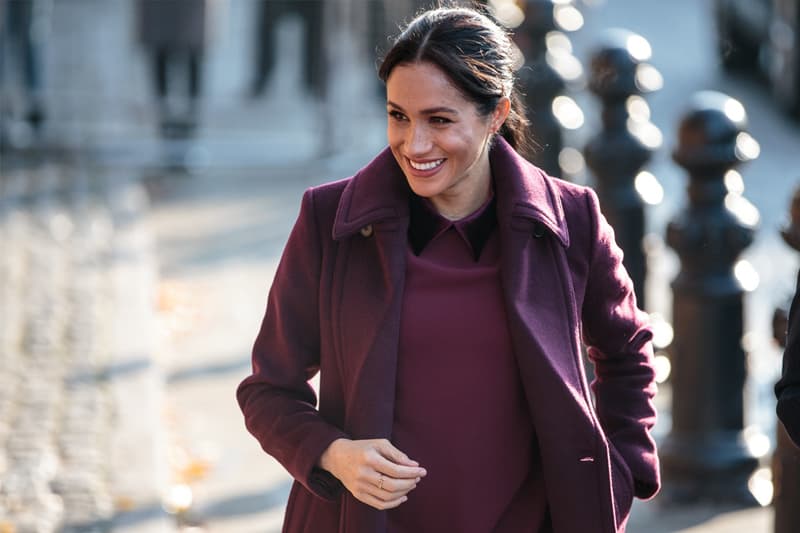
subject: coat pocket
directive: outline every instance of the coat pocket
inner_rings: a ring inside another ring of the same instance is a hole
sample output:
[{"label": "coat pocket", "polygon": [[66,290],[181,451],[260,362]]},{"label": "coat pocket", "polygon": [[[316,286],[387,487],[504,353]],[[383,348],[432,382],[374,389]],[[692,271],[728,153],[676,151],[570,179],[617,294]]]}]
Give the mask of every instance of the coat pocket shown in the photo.
[{"label": "coat pocket", "polygon": [[338,531],[341,497],[338,497],[334,500],[326,500],[314,495],[299,483],[295,481],[292,486],[286,506],[282,533],[334,533]]},{"label": "coat pocket", "polygon": [[617,450],[613,444],[609,441],[609,451],[611,471],[611,476],[612,498],[614,506],[615,518],[618,532],[625,531],[625,525],[628,519],[634,498],[634,491],[633,478],[630,470],[623,457]]}]

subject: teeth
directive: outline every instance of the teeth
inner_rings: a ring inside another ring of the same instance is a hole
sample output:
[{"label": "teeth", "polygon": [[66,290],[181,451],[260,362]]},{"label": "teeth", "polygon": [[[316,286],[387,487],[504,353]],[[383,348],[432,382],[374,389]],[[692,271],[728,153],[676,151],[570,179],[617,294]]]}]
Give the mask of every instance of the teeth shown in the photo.
[{"label": "teeth", "polygon": [[433,161],[426,163],[416,163],[409,159],[409,163],[414,169],[421,170],[430,170],[440,165],[445,159],[441,159]]}]

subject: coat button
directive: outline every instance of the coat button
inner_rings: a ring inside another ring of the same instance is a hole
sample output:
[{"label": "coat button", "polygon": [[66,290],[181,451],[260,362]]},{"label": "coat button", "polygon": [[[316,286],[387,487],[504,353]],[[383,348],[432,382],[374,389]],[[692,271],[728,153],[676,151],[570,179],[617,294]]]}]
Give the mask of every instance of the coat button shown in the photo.
[{"label": "coat button", "polygon": [[536,238],[540,238],[544,236],[545,232],[545,227],[542,223],[538,222],[536,222],[534,226],[533,232],[533,236]]},{"label": "coat button", "polygon": [[373,225],[369,224],[360,229],[360,233],[365,237],[369,237],[372,236],[373,232]]}]

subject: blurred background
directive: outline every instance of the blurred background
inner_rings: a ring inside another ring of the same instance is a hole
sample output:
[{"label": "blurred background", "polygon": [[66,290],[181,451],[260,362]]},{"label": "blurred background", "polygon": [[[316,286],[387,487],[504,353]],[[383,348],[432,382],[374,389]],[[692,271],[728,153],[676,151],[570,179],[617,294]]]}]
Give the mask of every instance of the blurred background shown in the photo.
[{"label": "blurred background", "polygon": [[[233,393],[250,369],[249,352],[259,326],[275,267],[307,187],[353,174],[385,145],[384,93],[375,68],[397,29],[430,1],[417,0],[0,0],[0,533],[202,531],[248,533],[279,531],[291,479],[246,432]],[[796,286],[800,200],[792,198],[800,182],[800,8],[796,0],[494,0],[481,3],[514,33],[534,137],[540,147],[533,160],[554,175],[596,188],[636,280],[640,303],[654,318],[660,386],[656,435],[663,445],[665,489],[653,502],[636,502],[628,531],[799,531],[800,457],[778,436],[772,388],[781,371],[781,317]],[[697,285],[671,283],[683,270]]]}]

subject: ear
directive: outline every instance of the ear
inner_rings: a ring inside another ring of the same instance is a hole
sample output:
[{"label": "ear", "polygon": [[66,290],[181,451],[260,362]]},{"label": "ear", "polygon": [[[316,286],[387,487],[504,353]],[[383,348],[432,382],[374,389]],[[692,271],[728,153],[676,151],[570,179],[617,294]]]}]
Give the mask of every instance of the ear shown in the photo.
[{"label": "ear", "polygon": [[510,112],[510,99],[504,96],[499,100],[497,105],[491,116],[491,130],[495,132],[499,131],[508,116]]}]

